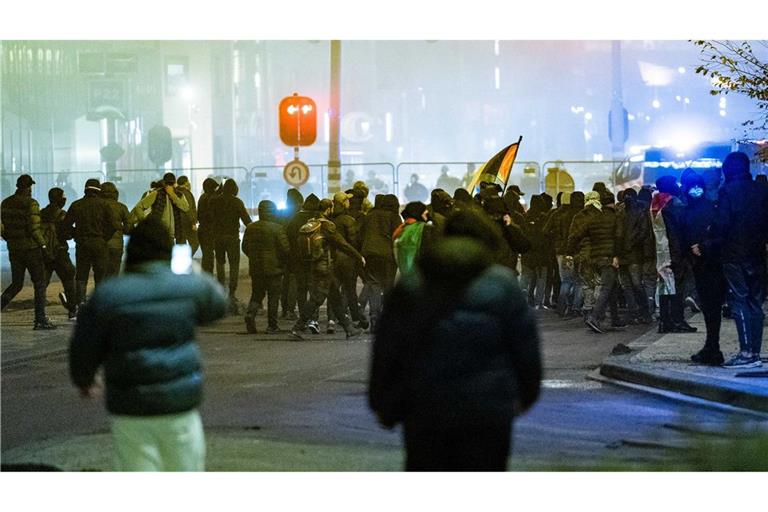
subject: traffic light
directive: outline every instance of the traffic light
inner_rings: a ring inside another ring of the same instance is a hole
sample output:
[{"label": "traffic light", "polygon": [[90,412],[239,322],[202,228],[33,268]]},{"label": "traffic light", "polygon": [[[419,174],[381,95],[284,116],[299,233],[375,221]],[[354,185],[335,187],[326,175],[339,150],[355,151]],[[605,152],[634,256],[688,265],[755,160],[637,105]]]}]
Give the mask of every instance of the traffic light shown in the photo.
[{"label": "traffic light", "polygon": [[148,152],[149,158],[156,166],[162,166],[172,158],[172,134],[168,127],[161,125],[157,125],[148,131]]},{"label": "traffic light", "polygon": [[280,138],[284,144],[294,147],[303,146],[310,146],[315,142],[317,131],[317,108],[315,102],[311,98],[300,96],[295,92],[294,95],[285,98],[280,102],[279,109]]}]

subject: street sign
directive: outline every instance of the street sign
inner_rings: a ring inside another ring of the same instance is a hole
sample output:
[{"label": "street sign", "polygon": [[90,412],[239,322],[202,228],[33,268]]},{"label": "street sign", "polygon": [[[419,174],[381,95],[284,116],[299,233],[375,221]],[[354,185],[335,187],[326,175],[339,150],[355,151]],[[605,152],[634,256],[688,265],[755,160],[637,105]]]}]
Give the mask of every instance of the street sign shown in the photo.
[{"label": "street sign", "polygon": [[317,108],[315,102],[310,97],[299,96],[296,92],[294,95],[284,98],[279,105],[279,118],[280,138],[284,144],[294,147],[305,146],[310,146],[315,142],[317,130]]},{"label": "street sign", "polygon": [[284,180],[290,185],[295,187],[299,187],[307,183],[310,175],[308,166],[300,160],[296,159],[285,165],[283,173]]},{"label": "street sign", "polygon": [[125,82],[118,80],[95,80],[89,82],[89,110],[94,111],[101,107],[107,106],[112,107],[124,113],[126,105]]}]

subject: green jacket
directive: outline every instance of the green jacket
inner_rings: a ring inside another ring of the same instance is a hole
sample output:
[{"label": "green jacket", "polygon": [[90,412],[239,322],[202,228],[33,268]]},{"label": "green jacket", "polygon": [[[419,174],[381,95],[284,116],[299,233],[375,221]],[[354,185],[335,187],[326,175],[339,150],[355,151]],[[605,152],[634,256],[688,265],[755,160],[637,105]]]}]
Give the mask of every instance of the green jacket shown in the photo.
[{"label": "green jacket", "polygon": [[40,211],[38,202],[18,189],[16,193],[2,201],[0,205],[0,217],[2,224],[2,236],[8,243],[9,250],[26,250],[46,246],[45,240],[42,233]]},{"label": "green jacket", "polygon": [[406,223],[404,227],[394,241],[394,251],[397,264],[401,275],[407,275],[413,272],[415,267],[415,262],[421,247],[424,230],[427,224],[424,222],[413,222],[411,223]]}]

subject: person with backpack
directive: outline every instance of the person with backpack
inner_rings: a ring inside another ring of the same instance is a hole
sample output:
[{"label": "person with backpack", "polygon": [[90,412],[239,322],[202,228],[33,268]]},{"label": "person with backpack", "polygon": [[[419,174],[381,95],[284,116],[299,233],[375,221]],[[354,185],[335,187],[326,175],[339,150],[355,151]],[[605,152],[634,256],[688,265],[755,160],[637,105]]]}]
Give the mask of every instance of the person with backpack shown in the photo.
[{"label": "person with backpack", "polygon": [[339,286],[333,271],[334,252],[342,251],[365,266],[365,260],[356,249],[349,244],[338,232],[335,225],[329,218],[333,211],[333,202],[327,198],[320,201],[318,215],[311,219],[300,228],[297,243],[300,255],[303,261],[305,271],[309,275],[310,297],[301,309],[299,318],[290,332],[296,339],[303,339],[301,333],[307,329],[308,322],[316,318],[319,307],[327,300],[330,308],[349,338],[360,334],[361,330],[353,326],[344,311]]},{"label": "person with backpack", "polygon": [[[344,299],[344,311],[349,310],[350,316],[359,328],[366,329],[370,326],[359,305],[356,288],[357,284],[357,277],[361,269],[358,261],[343,252],[337,251],[334,260],[334,271],[337,281],[341,287],[342,298]],[[350,201],[354,194],[339,191],[333,197],[333,211],[331,218],[335,225],[337,230],[347,243],[354,247],[358,247],[359,241],[358,226],[356,220],[349,213]]]},{"label": "person with backpack", "polygon": [[[309,194],[306,198],[300,210],[294,214],[286,226],[286,230],[294,261],[293,270],[295,274],[296,286],[296,302],[299,314],[308,300],[310,287],[309,284],[309,273],[304,262],[301,257],[298,244],[299,240],[299,230],[303,226],[310,220],[318,216],[320,200],[315,194]],[[310,321],[308,325],[311,330],[319,332],[319,328],[317,324],[317,316]]]},{"label": "person with backpack", "polygon": [[63,189],[56,187],[48,191],[49,204],[39,212],[43,236],[49,249],[50,257],[45,259],[45,281],[47,287],[54,271],[56,273],[64,289],[64,293],[59,293],[58,297],[68,311],[68,319],[72,321],[76,320],[78,307],[75,283],[75,267],[70,258],[68,245],[63,226],[63,222],[67,211],[63,209],[67,200]]},{"label": "person with backpack", "polygon": [[249,258],[249,272],[252,284],[252,292],[245,318],[246,329],[250,333],[256,333],[255,318],[257,308],[266,294],[267,300],[267,311],[268,325],[266,333],[271,334],[279,332],[278,319],[278,308],[283,278],[289,257],[290,249],[284,227],[277,222],[277,208],[273,201],[264,200],[258,204],[258,220],[248,225],[243,236],[242,247],[243,253]]}]

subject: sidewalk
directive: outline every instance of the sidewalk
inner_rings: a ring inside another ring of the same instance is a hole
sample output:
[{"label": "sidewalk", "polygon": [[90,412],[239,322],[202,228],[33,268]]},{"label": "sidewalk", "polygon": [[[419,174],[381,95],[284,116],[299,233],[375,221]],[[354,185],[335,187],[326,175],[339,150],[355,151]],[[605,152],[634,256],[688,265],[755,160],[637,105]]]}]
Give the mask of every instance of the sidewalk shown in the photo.
[{"label": "sidewalk", "polygon": [[[705,331],[703,315],[697,314],[687,321],[698,329],[697,333],[659,335],[654,330],[630,343],[631,353],[611,356],[604,360],[597,375],[591,376],[599,380],[611,380],[618,384],[643,386],[762,413],[768,413],[768,364],[765,359],[763,367],[746,370],[729,370],[724,368],[693,365],[689,357],[702,347]],[[724,318],[721,330],[721,349],[727,359],[738,351],[738,339],[734,321]],[[764,345],[763,356],[767,352]]]}]

